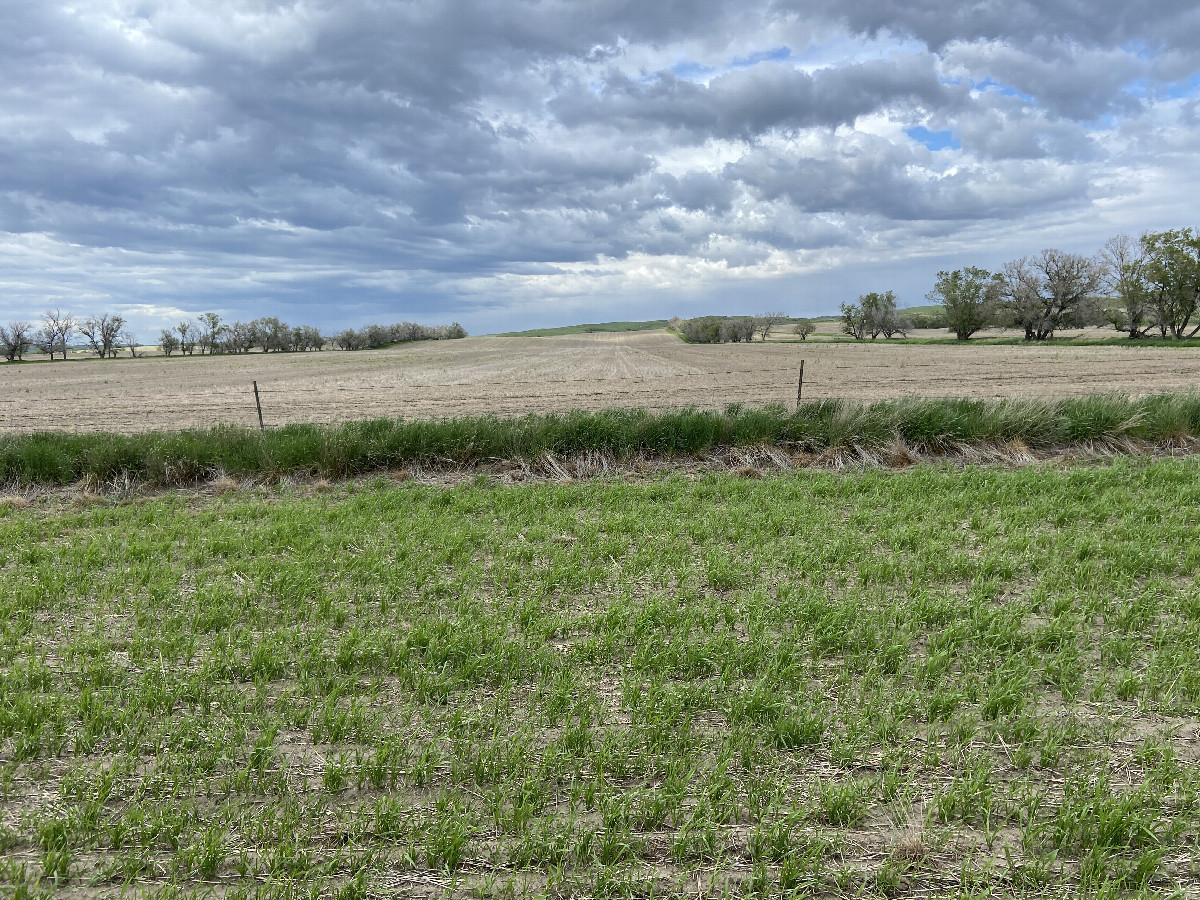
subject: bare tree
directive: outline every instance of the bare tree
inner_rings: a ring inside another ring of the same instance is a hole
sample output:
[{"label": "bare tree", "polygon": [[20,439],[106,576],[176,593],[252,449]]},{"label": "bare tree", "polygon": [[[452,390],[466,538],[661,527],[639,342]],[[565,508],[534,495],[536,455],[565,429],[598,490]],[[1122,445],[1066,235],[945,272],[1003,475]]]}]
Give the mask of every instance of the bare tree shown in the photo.
[{"label": "bare tree", "polygon": [[0,326],[0,350],[2,350],[7,361],[20,361],[32,345],[32,326],[26,321],[15,321],[6,326]]},{"label": "bare tree", "polygon": [[131,331],[126,330],[122,332],[119,338],[120,343],[124,344],[129,350],[132,358],[138,358],[137,347],[137,339]]},{"label": "bare tree", "polygon": [[115,348],[121,331],[125,323],[123,316],[104,314],[98,317],[90,316],[82,320],[78,327],[79,332],[86,338],[91,348],[101,359],[114,356],[116,352]]},{"label": "bare tree", "polygon": [[1026,340],[1046,340],[1061,328],[1102,322],[1096,296],[1103,283],[1105,272],[1103,261],[1054,249],[1047,249],[1035,257],[1025,257],[1006,264],[1004,271],[1004,285],[1003,324],[1023,328]]},{"label": "bare tree", "polygon": [[765,341],[773,329],[787,318],[785,313],[779,312],[767,312],[754,316],[755,330],[760,336],[761,340]]},{"label": "bare tree", "polygon": [[34,335],[32,339],[35,347],[50,355],[52,360],[56,352],[61,353],[65,361],[67,352],[67,342],[72,334],[76,331],[76,322],[72,314],[57,309],[46,311],[43,315],[43,325]]},{"label": "bare tree", "polygon": [[43,324],[42,326],[32,332],[31,337],[32,346],[42,353],[48,354],[52,360],[57,350],[57,334],[51,326]]},{"label": "bare tree", "polygon": [[1105,265],[1105,285],[1121,305],[1117,308],[1105,310],[1108,321],[1119,331],[1126,332],[1131,339],[1140,338],[1161,321],[1157,315],[1147,276],[1151,259],[1146,242],[1121,234],[1110,239],[1101,252],[1101,258]]}]

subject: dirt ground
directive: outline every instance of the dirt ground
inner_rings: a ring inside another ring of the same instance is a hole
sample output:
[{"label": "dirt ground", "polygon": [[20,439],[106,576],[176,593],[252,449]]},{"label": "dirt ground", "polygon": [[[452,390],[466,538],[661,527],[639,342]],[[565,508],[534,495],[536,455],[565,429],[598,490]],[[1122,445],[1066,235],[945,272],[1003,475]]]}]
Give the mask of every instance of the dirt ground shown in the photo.
[{"label": "dirt ground", "polygon": [[908,396],[983,398],[1074,395],[1110,391],[1141,394],[1192,389],[1200,384],[1200,351],[1154,347],[1064,346],[903,345],[883,341],[687,345],[664,331],[534,338],[483,337],[413,344],[375,351],[94,360],[0,366],[0,429],[5,431],[62,430],[112,430],[124,432],[257,424],[252,383],[258,382],[266,425],[402,416],[412,418],[486,414],[511,415],[611,407],[675,408],[794,402],[801,360],[805,362],[804,397],[870,400]]}]

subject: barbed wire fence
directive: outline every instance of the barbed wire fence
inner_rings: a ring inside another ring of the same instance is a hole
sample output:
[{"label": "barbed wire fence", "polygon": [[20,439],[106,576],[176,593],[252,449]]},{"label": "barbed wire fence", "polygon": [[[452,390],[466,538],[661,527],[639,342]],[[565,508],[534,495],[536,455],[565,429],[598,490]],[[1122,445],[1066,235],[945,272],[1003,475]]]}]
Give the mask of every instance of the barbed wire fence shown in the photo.
[{"label": "barbed wire fence", "polygon": [[[421,415],[437,416],[440,407],[445,415],[468,414],[479,401],[467,396],[436,396],[449,385],[408,385],[396,396],[396,383],[275,387],[252,380],[247,385],[193,392],[165,393],[128,392],[89,397],[41,394],[31,401],[12,395],[0,398],[0,433],[51,430],[108,430],[113,428],[140,431],[231,426],[270,428],[300,422],[328,421],[405,415],[417,401],[425,411]],[[511,414],[541,409],[564,413],[586,398],[568,392],[556,397],[545,392],[546,384],[611,386],[613,398],[636,395],[647,401],[657,391],[650,382],[675,382],[698,378],[695,373],[658,373],[646,379],[558,378],[552,380],[506,379],[501,382],[470,382],[517,391],[502,398],[509,405],[520,404]],[[797,377],[794,367],[771,370],[708,372],[703,376],[724,376],[731,379],[753,375],[756,381],[783,384]],[[697,397],[697,406],[716,406],[726,401],[711,390]],[[795,400],[800,403],[804,390],[814,383],[801,365]],[[656,408],[666,405],[652,402],[622,404]],[[586,402],[587,408],[601,408],[609,403]],[[744,397],[728,398],[728,402],[745,401]],[[525,386],[539,389],[520,393]]]}]

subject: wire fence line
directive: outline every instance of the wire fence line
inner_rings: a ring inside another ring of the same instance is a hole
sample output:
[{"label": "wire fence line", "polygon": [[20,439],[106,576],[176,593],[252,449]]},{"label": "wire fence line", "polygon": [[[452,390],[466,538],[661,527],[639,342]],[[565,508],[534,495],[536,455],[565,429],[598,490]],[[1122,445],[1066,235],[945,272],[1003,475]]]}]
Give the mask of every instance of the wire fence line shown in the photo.
[{"label": "wire fence line", "polygon": [[[572,379],[547,381],[459,382],[439,385],[377,384],[284,387],[257,385],[264,428],[297,423],[336,423],[365,418],[434,418],[463,415],[519,416],[531,412],[554,412],[622,406],[661,410],[686,406],[718,408],[731,401],[755,404],[772,400],[786,402],[789,390],[795,392],[795,374],[790,372],[776,386],[778,396],[762,397],[767,385],[756,387],[739,378],[734,381],[753,395],[724,398],[710,390],[692,392],[662,391],[662,376],[651,379]],[[0,432],[129,430],[134,431],[205,429],[221,426],[258,427],[258,407],[252,383],[223,390],[206,389],[202,392],[116,393],[81,397],[59,393],[30,400],[19,397],[0,397]],[[689,376],[671,376],[675,384]],[[580,385],[587,385],[592,389],[580,392]],[[806,390],[812,384],[806,375]]]}]

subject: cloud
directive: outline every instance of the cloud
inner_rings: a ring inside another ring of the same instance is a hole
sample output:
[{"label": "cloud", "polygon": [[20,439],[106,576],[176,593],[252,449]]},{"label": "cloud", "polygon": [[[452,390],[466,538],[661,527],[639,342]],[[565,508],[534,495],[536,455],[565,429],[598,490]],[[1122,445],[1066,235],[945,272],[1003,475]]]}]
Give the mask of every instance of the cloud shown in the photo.
[{"label": "cloud", "polygon": [[936,109],[949,105],[964,92],[939,81],[932,57],[898,56],[809,73],[784,65],[761,65],[748,69],[737,68],[700,85],[667,72],[657,72],[651,78],[634,79],[616,70],[608,75],[598,92],[580,83],[548,104],[558,121],[569,127],[602,122],[615,129],[654,128],[675,133],[680,139],[698,141],[714,138],[751,139],[767,131],[851,125],[860,116],[895,105],[914,105]]},{"label": "cloud", "polygon": [[1068,39],[1092,46],[1117,47],[1137,42],[1152,47],[1200,52],[1200,10],[1188,0],[1001,0],[977,0],[965,3],[954,0],[929,0],[919,3],[897,3],[874,0],[850,4],[830,1],[780,0],[777,8],[799,15],[825,15],[838,20],[853,32],[908,34],[938,50],[955,41],[996,40],[1020,45],[1047,39]]},{"label": "cloud", "polygon": [[[597,285],[646,286],[650,317],[671,312],[668,284],[727,296],[731,309],[741,302],[736,282],[808,277],[869,253],[881,276],[920,245],[938,248],[978,232],[980,253],[1046,228],[1056,244],[1078,246],[1109,220],[1116,231],[1189,224],[1175,185],[1195,180],[1200,14],[1186,3],[1069,4],[1044,2],[839,3],[780,0],[629,3],[624,0],[263,0],[82,0],[70,6],[24,3],[7,12],[0,48],[0,290],[5,314],[30,318],[51,302],[87,314],[103,303],[152,328],[163,310],[220,309],[231,318],[273,313],[329,327],[387,318],[463,319],[472,330],[554,319],[558,301],[585,282],[591,320],[605,317]],[[954,243],[957,264],[970,263],[970,248]]]}]

